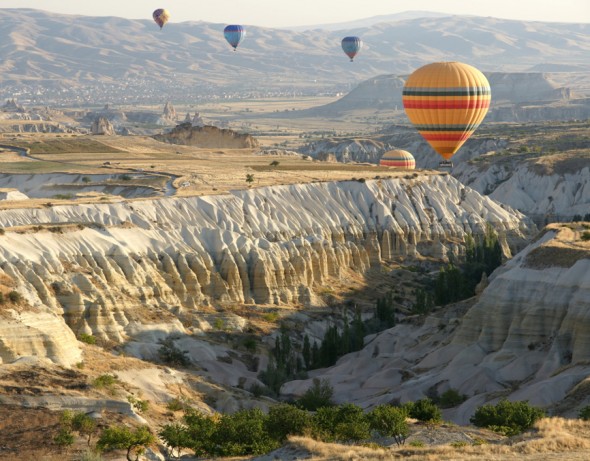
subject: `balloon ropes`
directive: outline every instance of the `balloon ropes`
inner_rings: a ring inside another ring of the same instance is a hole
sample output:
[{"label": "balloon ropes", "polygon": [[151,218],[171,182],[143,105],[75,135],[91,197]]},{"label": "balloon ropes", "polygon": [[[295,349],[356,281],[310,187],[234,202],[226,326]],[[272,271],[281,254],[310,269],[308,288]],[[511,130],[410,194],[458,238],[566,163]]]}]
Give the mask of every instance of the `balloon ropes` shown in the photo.
[{"label": "balloon ropes", "polygon": [[437,153],[446,160],[440,163],[442,167],[452,166],[450,159],[473,133],[482,121],[488,111],[491,99],[491,90],[488,80],[479,70],[469,65],[457,62],[440,62],[426,65],[418,69],[411,74],[404,85],[402,98],[405,111],[412,124]]}]

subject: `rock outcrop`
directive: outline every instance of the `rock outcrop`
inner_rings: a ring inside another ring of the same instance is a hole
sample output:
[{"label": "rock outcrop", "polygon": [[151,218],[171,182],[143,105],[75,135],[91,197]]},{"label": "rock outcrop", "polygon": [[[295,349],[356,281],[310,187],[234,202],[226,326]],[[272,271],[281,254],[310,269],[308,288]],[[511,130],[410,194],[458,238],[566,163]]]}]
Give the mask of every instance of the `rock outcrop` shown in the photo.
[{"label": "rock outcrop", "polygon": [[369,139],[347,139],[343,140],[326,140],[317,142],[313,142],[298,150],[302,153],[311,156],[319,160],[326,161],[336,161],[345,163],[354,162],[366,162],[378,164],[381,157],[390,148],[389,144]]},{"label": "rock outcrop", "polygon": [[[30,306],[60,321],[75,334],[88,333],[103,339],[118,342],[128,341],[137,334],[137,325],[162,324],[159,330],[200,329],[206,322],[200,308],[207,305],[266,304],[312,305],[319,302],[315,290],[329,282],[365,271],[396,255],[445,257],[463,252],[462,242],[466,233],[481,234],[488,222],[498,230],[505,252],[518,251],[534,228],[522,216],[465,187],[448,175],[431,175],[392,180],[279,186],[235,192],[225,196],[174,198],[124,203],[61,206],[39,209],[13,209],[0,211],[0,226],[7,230],[0,238],[0,272],[11,279]],[[11,232],[12,226],[36,226],[51,223],[53,231]],[[45,330],[44,335],[63,335],[58,328]]]},{"label": "rock outcrop", "polygon": [[516,155],[501,158],[488,162],[485,157],[479,162],[470,163],[466,162],[458,163],[452,174],[463,183],[496,200],[519,210],[535,220],[539,226],[549,222],[562,221],[571,221],[575,215],[584,216],[590,212],[590,158],[575,155],[555,154],[539,158],[523,159]]},{"label": "rock outcrop", "polygon": [[111,122],[106,118],[101,116],[96,118],[93,122],[91,126],[91,134],[96,135],[104,135],[111,136],[115,134],[115,130]]},{"label": "rock outcrop", "polygon": [[[328,378],[334,387],[339,400],[356,402],[366,406],[400,400],[415,400],[453,388],[469,399],[456,409],[448,411],[446,417],[463,424],[467,423],[475,408],[485,402],[504,397],[514,400],[528,400],[531,404],[546,407],[559,404],[568,399],[574,400],[572,410],[583,402],[576,398],[576,385],[584,381],[590,373],[590,338],[587,333],[590,327],[590,242],[582,240],[583,225],[577,230],[561,225],[553,225],[535,242],[493,273],[489,284],[473,307],[466,302],[431,315],[422,325],[401,324],[374,337],[369,337],[367,346],[361,351],[342,357],[334,368],[313,375]],[[288,394],[300,394],[309,386],[310,382],[294,381],[284,386],[283,391]]]},{"label": "rock outcrop", "polygon": [[187,145],[206,148],[253,148],[259,145],[258,141],[249,134],[241,134],[229,129],[221,129],[214,126],[193,126],[192,123],[183,123],[166,133],[153,136],[156,140],[173,144]]},{"label": "rock outcrop", "polygon": [[177,123],[178,119],[178,116],[175,109],[172,104],[168,101],[165,105],[162,114],[162,118],[165,122],[173,124]]}]

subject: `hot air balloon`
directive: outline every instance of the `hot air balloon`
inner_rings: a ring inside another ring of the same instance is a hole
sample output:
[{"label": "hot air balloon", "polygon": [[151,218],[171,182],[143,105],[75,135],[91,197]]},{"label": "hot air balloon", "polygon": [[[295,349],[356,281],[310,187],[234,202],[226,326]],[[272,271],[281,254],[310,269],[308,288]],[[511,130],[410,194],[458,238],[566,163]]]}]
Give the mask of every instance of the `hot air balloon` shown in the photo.
[{"label": "hot air balloon", "polygon": [[440,62],[426,65],[411,73],[404,86],[402,99],[406,114],[418,131],[437,153],[445,159],[440,165],[444,167],[452,166],[450,159],[472,134],[484,118],[490,105],[491,93],[489,82],[481,72],[472,66],[457,62]]},{"label": "hot air balloon", "polygon": [[159,8],[161,9],[156,9],[153,13],[153,18],[160,28],[161,29],[168,21],[170,17],[169,12],[165,9],[163,9]]},{"label": "hot air balloon", "polygon": [[412,154],[404,150],[392,150],[387,152],[381,157],[380,162],[380,166],[395,167],[401,169],[415,169],[415,160]]},{"label": "hot air balloon", "polygon": [[240,25],[227,25],[224,30],[224,35],[229,44],[233,47],[235,51],[244,38],[246,34],[245,29]]},{"label": "hot air balloon", "polygon": [[353,36],[347,36],[342,39],[341,45],[344,52],[349,57],[351,62],[353,62],[354,57],[359,53],[363,45],[362,41],[359,37]]}]

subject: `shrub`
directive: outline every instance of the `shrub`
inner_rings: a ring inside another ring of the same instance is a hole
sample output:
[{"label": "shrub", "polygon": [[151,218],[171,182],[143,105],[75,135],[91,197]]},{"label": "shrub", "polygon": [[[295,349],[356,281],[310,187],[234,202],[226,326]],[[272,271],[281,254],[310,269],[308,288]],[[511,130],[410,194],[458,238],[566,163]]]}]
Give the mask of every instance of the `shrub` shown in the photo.
[{"label": "shrub", "polygon": [[242,410],[230,415],[224,414],[219,422],[213,435],[213,439],[216,445],[217,454],[224,456],[235,456],[254,455],[266,453],[278,447],[280,445],[268,435],[264,428],[266,417],[259,408],[258,409]]},{"label": "shrub", "polygon": [[119,180],[120,179],[124,181],[128,181],[132,179],[130,175],[126,174],[123,174],[119,176]]},{"label": "shrub", "polygon": [[95,345],[96,343],[96,339],[93,335],[84,333],[81,333],[78,338],[81,342],[91,345]]},{"label": "shrub", "polygon": [[54,443],[60,447],[67,447],[73,445],[75,438],[73,434],[70,429],[63,427],[59,430],[57,435],[53,438]]},{"label": "shrub", "polygon": [[489,404],[479,407],[470,419],[471,423],[479,427],[485,427],[497,432],[510,436],[519,434],[531,428],[538,419],[542,418],[545,414],[543,410],[532,406],[526,401],[521,401],[513,402],[503,399],[498,404],[494,405]]},{"label": "shrub", "polygon": [[590,239],[590,231],[584,231],[581,236],[581,239],[584,241],[589,241]]},{"label": "shrub", "polygon": [[8,299],[13,303],[19,303],[22,299],[22,298],[21,294],[14,290],[13,290],[8,293]]},{"label": "shrub", "polygon": [[311,424],[311,418],[308,412],[289,404],[280,404],[270,408],[265,424],[265,428],[268,434],[275,440],[281,443],[286,441],[288,435],[303,435],[310,430]]},{"label": "shrub", "polygon": [[83,180],[81,181],[85,183],[89,183],[91,182],[91,178],[88,176],[83,176],[81,180]]},{"label": "shrub", "polygon": [[117,376],[108,374],[104,374],[99,376],[92,383],[94,387],[99,388],[109,388],[115,385],[118,381]]},{"label": "shrub", "polygon": [[443,408],[450,408],[455,407],[459,405],[465,401],[467,397],[461,394],[455,389],[451,388],[446,391],[440,396],[439,401],[439,405]]},{"label": "shrub", "polygon": [[414,440],[410,442],[409,445],[413,447],[420,447],[420,448],[425,446],[424,442],[420,440]]},{"label": "shrub", "polygon": [[440,408],[429,398],[425,398],[412,403],[405,404],[408,410],[409,416],[423,422],[434,423],[440,422],[442,420],[442,416]]},{"label": "shrub", "polygon": [[0,235],[4,235],[5,234],[5,230],[4,228],[0,228]]},{"label": "shrub", "polygon": [[166,403],[166,407],[169,411],[173,411],[174,412],[179,411],[185,409],[185,404],[182,400],[177,398],[173,398]]},{"label": "shrub", "polygon": [[314,377],[312,386],[308,389],[298,401],[297,404],[302,408],[311,411],[319,410],[319,408],[333,405],[332,399],[334,390],[327,379],[318,380],[320,379]]},{"label": "shrub", "polygon": [[148,410],[149,406],[149,401],[145,400],[141,400],[136,398],[135,397],[131,395],[127,397],[128,402],[140,413],[144,413]]},{"label": "shrub", "polygon": [[174,339],[170,338],[160,339],[158,342],[160,345],[158,352],[160,358],[165,364],[177,366],[188,366],[190,363],[190,359],[187,357],[188,351],[182,350],[177,347],[174,343]]},{"label": "shrub", "polygon": [[590,421],[590,405],[583,407],[579,412],[578,417],[583,420],[588,421]]},{"label": "shrub", "polygon": [[390,405],[381,405],[376,407],[368,414],[368,418],[370,425],[370,429],[376,432],[378,436],[385,437],[392,437],[398,446],[403,445],[409,434],[409,427],[406,418],[406,412],[401,408]]},{"label": "shrub", "polygon": [[355,442],[370,439],[370,427],[368,419],[361,408],[352,404],[345,404],[340,406],[323,407],[318,409],[313,418],[313,433],[314,437],[327,442],[340,441],[351,441]]},{"label": "shrub", "polygon": [[81,412],[77,412],[72,415],[71,421],[71,428],[82,436],[87,437],[87,444],[89,447],[92,437],[96,432],[97,428],[97,424],[95,420],[91,417],[85,413]]}]

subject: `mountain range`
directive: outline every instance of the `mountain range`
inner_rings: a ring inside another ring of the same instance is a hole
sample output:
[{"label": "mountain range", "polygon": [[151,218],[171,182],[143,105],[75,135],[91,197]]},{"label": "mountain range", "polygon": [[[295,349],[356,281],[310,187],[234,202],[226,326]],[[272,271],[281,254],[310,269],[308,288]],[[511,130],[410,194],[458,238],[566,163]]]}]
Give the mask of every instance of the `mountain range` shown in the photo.
[{"label": "mountain range", "polygon": [[[105,17],[93,17],[58,14],[29,9],[2,9],[3,20],[0,26],[0,84],[11,90],[24,86],[52,88],[62,91],[101,84],[106,90],[121,91],[138,84],[166,91],[184,91],[188,88],[225,88],[233,91],[278,90],[298,91],[354,84],[380,74],[407,74],[419,66],[431,61],[454,60],[467,62],[485,71],[522,71],[545,69],[556,71],[590,71],[590,25],[515,21],[485,17],[425,15],[402,20],[389,18],[339,30],[318,29],[302,31],[247,26],[247,37],[235,53],[223,38],[223,24],[199,22],[168,23],[161,32],[152,21]],[[362,36],[365,46],[354,63],[350,63],[340,48],[340,40],[345,34]]]}]

